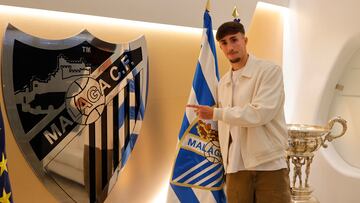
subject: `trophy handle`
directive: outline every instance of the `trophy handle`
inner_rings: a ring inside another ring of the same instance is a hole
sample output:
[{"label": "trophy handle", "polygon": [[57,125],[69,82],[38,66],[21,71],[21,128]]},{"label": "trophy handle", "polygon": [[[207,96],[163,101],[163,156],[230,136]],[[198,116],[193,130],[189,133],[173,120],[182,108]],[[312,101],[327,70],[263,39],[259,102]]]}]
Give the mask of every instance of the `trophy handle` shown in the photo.
[{"label": "trophy handle", "polygon": [[344,135],[347,129],[347,121],[343,119],[339,116],[336,117],[332,119],[328,122],[328,126],[329,130],[331,130],[336,122],[340,123],[342,126],[342,132],[340,134],[336,135],[332,135],[330,131],[327,133],[326,134],[322,144],[322,145],[325,149],[327,146],[327,144],[325,144],[326,141],[331,142],[331,141]]}]

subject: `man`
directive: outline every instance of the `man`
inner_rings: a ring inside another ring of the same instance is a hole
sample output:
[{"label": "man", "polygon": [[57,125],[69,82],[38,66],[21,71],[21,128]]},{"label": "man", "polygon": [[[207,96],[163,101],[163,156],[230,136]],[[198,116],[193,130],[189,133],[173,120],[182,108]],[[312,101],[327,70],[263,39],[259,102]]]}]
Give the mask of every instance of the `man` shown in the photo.
[{"label": "man", "polygon": [[287,146],[287,130],[284,115],[284,94],[282,74],[280,67],[266,61],[258,59],[248,53],[246,47],[248,41],[243,25],[238,21],[222,23],[217,32],[216,37],[221,49],[231,64],[231,70],[222,77],[218,85],[218,107],[214,108],[208,106],[188,105],[193,108],[200,119],[212,119],[218,121],[219,136],[220,144],[226,175],[226,189],[228,203],[290,203],[290,189],[288,172],[285,157],[285,150]]}]

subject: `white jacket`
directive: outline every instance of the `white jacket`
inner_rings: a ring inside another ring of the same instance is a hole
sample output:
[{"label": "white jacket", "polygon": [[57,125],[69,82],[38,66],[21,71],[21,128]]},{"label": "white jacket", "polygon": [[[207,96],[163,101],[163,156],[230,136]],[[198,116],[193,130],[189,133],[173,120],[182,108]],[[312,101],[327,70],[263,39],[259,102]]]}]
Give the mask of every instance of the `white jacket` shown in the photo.
[{"label": "white jacket", "polygon": [[288,137],[283,108],[284,104],[284,91],[282,73],[281,68],[269,62],[257,59],[254,56],[250,55],[240,77],[239,84],[242,99],[241,106],[236,106],[232,107],[232,88],[231,71],[227,72],[221,79],[218,85],[218,108],[214,108],[214,114],[213,119],[218,121],[219,139],[225,170],[227,167],[227,163],[230,132],[229,131],[230,125],[236,125],[241,126],[237,134],[240,135],[241,152],[245,168],[252,168],[269,161],[285,156],[285,150],[287,146],[287,139]]}]

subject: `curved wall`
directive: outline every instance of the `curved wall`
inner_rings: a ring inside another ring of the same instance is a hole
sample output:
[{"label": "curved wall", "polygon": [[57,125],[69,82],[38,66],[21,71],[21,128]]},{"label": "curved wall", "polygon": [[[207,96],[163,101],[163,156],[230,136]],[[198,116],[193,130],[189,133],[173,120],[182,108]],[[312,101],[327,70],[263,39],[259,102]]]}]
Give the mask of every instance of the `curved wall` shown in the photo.
[{"label": "curved wall", "polygon": [[358,155],[360,154],[360,150],[359,146],[360,142],[360,125],[355,125],[360,123],[360,62],[360,53],[358,49],[349,61],[345,68],[344,72],[341,77],[337,83],[337,88],[334,89],[334,95],[333,100],[331,104],[329,114],[329,118],[340,114],[349,124],[348,129],[346,135],[339,139],[333,140],[334,147],[341,157],[350,165],[357,168],[360,168],[360,158]]},{"label": "curved wall", "polygon": [[[351,58],[360,47],[360,27],[357,20],[360,16],[358,10],[360,2],[355,0],[334,1],[330,3],[324,0],[312,1],[301,1],[291,0],[289,4],[289,21],[286,27],[284,57],[284,69],[286,93],[286,118],[289,123],[300,123],[324,125],[331,116],[331,104],[334,99],[335,87]],[[331,143],[328,149],[321,149],[315,156],[310,177],[310,185],[316,189],[314,193],[321,202],[332,203],[345,203],[360,202],[358,191],[360,187],[360,170],[350,165],[341,157]],[[347,124],[351,127],[357,125],[356,120],[351,118]],[[359,107],[355,107],[350,111],[356,111]],[[359,147],[360,143],[353,143]],[[348,136],[351,131],[343,136]],[[338,112],[341,117],[342,112]]]}]

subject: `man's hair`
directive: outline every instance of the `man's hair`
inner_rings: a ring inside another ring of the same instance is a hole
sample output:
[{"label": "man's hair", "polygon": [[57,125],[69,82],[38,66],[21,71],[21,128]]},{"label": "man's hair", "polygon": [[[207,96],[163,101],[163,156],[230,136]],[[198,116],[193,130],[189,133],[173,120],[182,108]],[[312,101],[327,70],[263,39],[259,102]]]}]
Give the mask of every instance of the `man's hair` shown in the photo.
[{"label": "man's hair", "polygon": [[224,36],[235,34],[239,32],[243,34],[245,34],[245,30],[243,25],[239,22],[230,21],[222,24],[218,29],[216,35],[216,39],[217,41],[221,40]]}]

